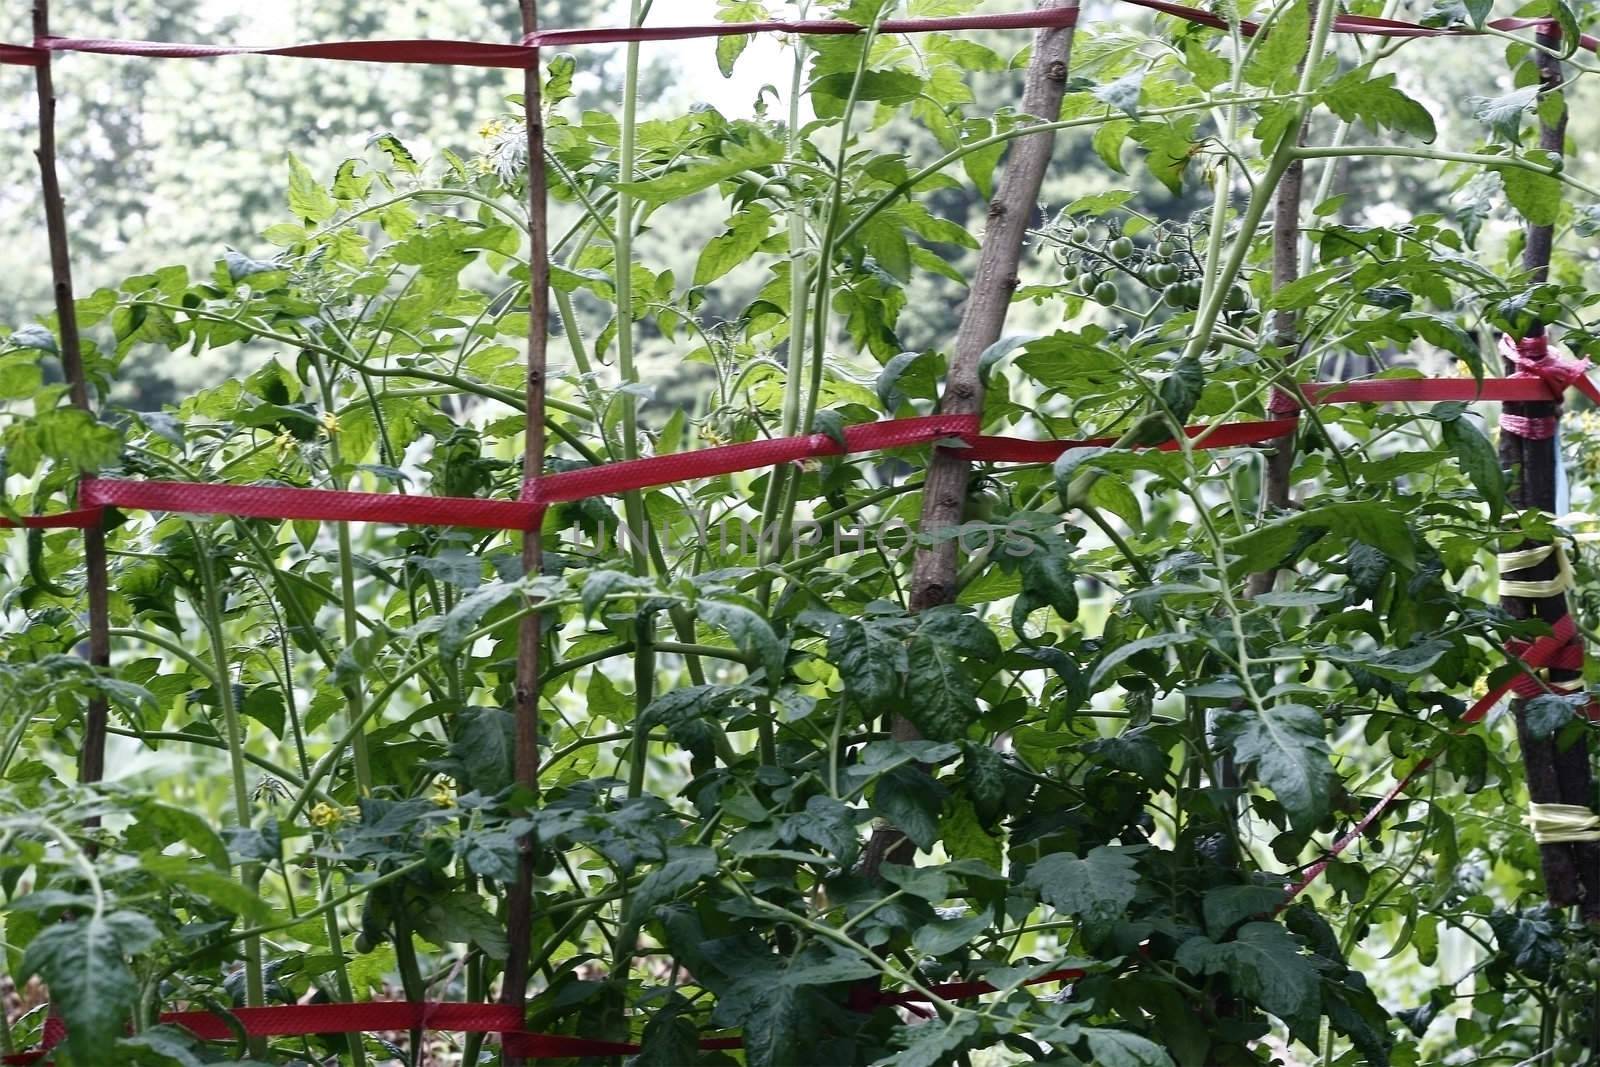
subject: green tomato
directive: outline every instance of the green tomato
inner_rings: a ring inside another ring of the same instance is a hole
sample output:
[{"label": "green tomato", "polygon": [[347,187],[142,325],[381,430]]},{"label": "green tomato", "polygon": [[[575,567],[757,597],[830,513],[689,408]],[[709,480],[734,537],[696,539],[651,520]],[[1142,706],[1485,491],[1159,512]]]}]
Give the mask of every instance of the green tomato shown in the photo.
[{"label": "green tomato", "polygon": [[1079,274],[1078,268],[1071,264],[1067,264],[1063,266],[1062,273],[1063,282],[1069,285],[1076,281]]},{"label": "green tomato", "polygon": [[1233,311],[1242,311],[1250,306],[1250,295],[1247,289],[1239,284],[1235,284],[1230,289],[1227,295],[1226,302],[1227,309]]},{"label": "green tomato", "polygon": [[1111,255],[1118,260],[1125,260],[1133,254],[1134,248],[1134,243],[1130,237],[1119,237],[1110,244],[1109,250]]},{"label": "green tomato", "polygon": [[1557,1044],[1553,1050],[1553,1063],[1567,1065],[1576,1065],[1581,1064],[1587,1059],[1585,1048],[1579,1041],[1573,1038],[1566,1038]]},{"label": "green tomato", "polygon": [[966,511],[967,517],[983,522],[991,522],[1004,503],[1004,496],[994,485],[983,485],[968,493]]},{"label": "green tomato", "polygon": [[1162,294],[1162,302],[1174,309],[1182,309],[1186,304],[1185,290],[1186,286],[1182,283],[1173,282],[1167,285]]},{"label": "green tomato", "polygon": [[1156,257],[1162,260],[1170,260],[1175,252],[1175,247],[1170,241],[1162,240],[1156,243],[1153,250]]},{"label": "green tomato", "polygon": [[1152,278],[1158,285],[1167,286],[1178,281],[1182,273],[1176,265],[1169,263],[1159,263],[1151,271]]},{"label": "green tomato", "polygon": [[355,952],[364,954],[371,952],[376,948],[376,939],[370,936],[365,932],[357,932],[353,940],[353,945]]},{"label": "green tomato", "polygon": [[1082,295],[1089,296],[1093,294],[1100,282],[1098,276],[1091,272],[1084,272],[1077,280],[1077,286],[1078,290]]},{"label": "green tomato", "polygon": [[1586,968],[1588,977],[1600,982],[1600,957],[1596,957],[1589,960]]},{"label": "green tomato", "polygon": [[1110,307],[1117,302],[1119,295],[1118,289],[1113,283],[1106,281],[1098,284],[1093,291],[1093,298],[1103,306]]},{"label": "green tomato", "polygon": [[1091,233],[1088,227],[1080,225],[1074,228],[1071,232],[1071,238],[1075,243],[1082,244],[1088,243],[1091,237]]}]

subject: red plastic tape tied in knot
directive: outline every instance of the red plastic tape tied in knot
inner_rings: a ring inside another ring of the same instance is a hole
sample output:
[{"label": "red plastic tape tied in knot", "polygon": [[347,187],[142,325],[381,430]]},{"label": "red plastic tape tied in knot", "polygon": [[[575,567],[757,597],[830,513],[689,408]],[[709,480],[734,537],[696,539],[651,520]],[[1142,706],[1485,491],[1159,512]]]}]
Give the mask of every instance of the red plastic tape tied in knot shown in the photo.
[{"label": "red plastic tape tied in knot", "polygon": [[1298,417],[1301,411],[1301,405],[1297,397],[1285,390],[1274,388],[1271,393],[1267,410],[1269,415],[1274,418],[1293,418]]},{"label": "red plastic tape tied in knot", "polygon": [[1527,337],[1518,340],[1502,333],[1498,349],[1502,357],[1518,368],[1512,377],[1522,379],[1537,378],[1550,384],[1555,399],[1559,402],[1559,393],[1568,388],[1576,387],[1592,400],[1600,404],[1600,392],[1587,376],[1592,364],[1589,359],[1562,356],[1552,351],[1545,336]]}]

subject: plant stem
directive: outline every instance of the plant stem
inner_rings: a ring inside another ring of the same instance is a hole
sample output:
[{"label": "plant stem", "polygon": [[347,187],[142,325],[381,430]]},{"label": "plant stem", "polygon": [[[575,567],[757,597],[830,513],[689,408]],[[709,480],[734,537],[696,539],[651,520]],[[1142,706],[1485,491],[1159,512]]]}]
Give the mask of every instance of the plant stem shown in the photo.
[{"label": "plant stem", "polygon": [[[614,279],[619,372],[624,388],[620,423],[623,460],[631,460],[639,457],[637,414],[638,397],[626,389],[639,383],[635,359],[634,302],[631,273],[635,206],[633,195],[619,189],[616,200]],[[632,182],[636,175],[636,129],[640,47],[638,41],[627,45],[618,154],[618,184]],[[624,495],[624,510],[633,562],[638,574],[648,574],[650,563],[645,547],[647,518],[641,495],[635,490]],[[630,0],[629,26],[637,25],[641,17],[641,0]]]},{"label": "plant stem", "polygon": [[[223,714],[228,747],[237,826],[243,831],[253,825],[253,810],[246,775],[243,727],[235,701],[228,665],[227,645],[223,631],[223,604],[214,569],[211,547],[196,527],[195,534],[199,575],[202,587],[203,617],[214,665],[212,672],[219,705]],[[261,943],[258,935],[245,938],[246,1006],[262,1007],[265,1002]],[[244,888],[254,895],[259,885],[261,870],[255,862],[241,864],[239,879]],[[263,1038],[252,1038],[249,1043],[251,1057],[265,1058],[266,1044]]]},{"label": "plant stem", "polygon": [[[349,524],[341,521],[336,526],[344,642],[347,650],[352,650],[360,637],[360,619],[356,602],[354,553]],[[372,787],[372,774],[365,730],[356,733],[352,749],[354,770],[358,794],[364,797],[370,795]],[[340,489],[347,488],[342,472],[342,460],[337,428],[332,426],[328,431],[328,460],[334,487]],[[343,687],[352,720],[362,719],[366,694],[359,679]],[[313,361],[321,384],[324,410],[330,413],[336,408],[336,403],[330,371],[319,361]]]},{"label": "plant stem", "polygon": [[1571,176],[1562,166],[1542,164],[1525,158],[1481,153],[1463,153],[1424,148],[1411,148],[1402,146],[1372,145],[1330,146],[1296,148],[1291,154],[1293,158],[1303,159],[1353,157],[1390,157],[1423,159],[1432,161],[1466,163],[1492,168],[1506,168],[1522,170],[1551,177],[1599,201],[1600,190]]}]

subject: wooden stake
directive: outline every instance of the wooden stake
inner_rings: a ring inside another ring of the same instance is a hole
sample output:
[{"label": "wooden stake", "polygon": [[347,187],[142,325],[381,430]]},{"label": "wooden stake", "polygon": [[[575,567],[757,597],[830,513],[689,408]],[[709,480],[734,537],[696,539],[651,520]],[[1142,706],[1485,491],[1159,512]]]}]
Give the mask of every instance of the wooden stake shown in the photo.
[{"label": "wooden stake", "polygon": [[[1593,803],[1594,787],[1587,740],[1581,737],[1563,752],[1553,738],[1537,739],[1529,731],[1524,700],[1513,704],[1531,802],[1588,806]],[[1539,846],[1549,902],[1558,906],[1580,905],[1590,921],[1600,920],[1600,844],[1550,844]],[[1500,466],[1518,471],[1510,499],[1514,507],[1556,511],[1557,438],[1533,440],[1502,431],[1499,450]],[[1523,264],[1530,283],[1541,283],[1548,277],[1555,228],[1527,225]],[[1516,618],[1538,617],[1552,624],[1569,613],[1565,594],[1541,598],[1501,597],[1502,607]],[[1565,144],[1566,109],[1552,122],[1540,121],[1540,148],[1561,155]],[[1546,51],[1537,53],[1542,93],[1558,90],[1563,78],[1560,59]],[[1560,417],[1558,403],[1506,403],[1506,414],[1537,418]],[[1502,576],[1517,580],[1546,580],[1556,577],[1557,563],[1553,557],[1537,565]],[[1552,49],[1560,44],[1559,30],[1547,29],[1539,32],[1538,43]],[[1569,683],[1581,677],[1581,671],[1549,671],[1552,683]],[[1519,547],[1534,548],[1540,543],[1526,540]],[[1538,323],[1532,332],[1542,336],[1545,327]],[[1506,366],[1508,375],[1518,369],[1513,365]]]},{"label": "wooden stake", "polygon": [[[1304,162],[1296,159],[1284,172],[1275,193],[1272,233],[1272,288],[1275,293],[1299,277],[1300,217],[1303,198]],[[1297,436],[1292,432],[1267,444],[1261,495],[1263,509],[1283,510],[1292,506],[1290,494]],[[1271,325],[1273,346],[1286,352],[1293,350],[1297,342],[1299,313],[1293,309],[1279,309],[1273,315]],[[1245,586],[1245,596],[1252,599],[1271,590],[1278,572],[1273,569],[1250,574]],[[1306,0],[1312,18],[1307,32],[1314,36],[1318,4],[1313,0]],[[1303,120],[1296,137],[1298,143],[1304,143],[1305,125]]]},{"label": "wooden stake", "polygon": [[[525,72],[523,111],[527,138],[527,188],[530,229],[529,270],[529,315],[525,393],[524,479],[536,478],[542,473],[545,449],[544,417],[549,306],[549,268],[547,242],[547,186],[544,162],[541,67],[537,50],[533,52]],[[541,630],[538,614],[528,614],[520,623],[515,688],[516,719],[515,772],[517,784],[535,795],[538,791]],[[519,841],[518,876],[507,905],[508,950],[501,994],[503,1004],[524,1006],[531,946],[535,844],[531,833]],[[522,550],[523,571],[531,580],[539,575],[542,565],[541,523],[524,534]],[[520,0],[524,35],[534,34],[538,27],[538,0]],[[506,1057],[506,1064],[522,1063],[520,1057]]]},{"label": "wooden stake", "polygon": [[[977,369],[982,352],[999,339],[1018,280],[1017,273],[1026,232],[1035,215],[1043,178],[1052,154],[1055,134],[1045,131],[1017,139],[1011,146],[1005,169],[989,208],[979,261],[957,335],[954,356],[947,375],[940,408],[946,414],[980,414],[983,407],[983,387]],[[1071,27],[1043,29],[1037,34],[1026,76],[1020,112],[1047,121],[1058,119],[1065,88],[1074,32]],[[956,450],[935,450],[927,473],[919,528],[923,534],[933,534],[961,524],[971,464]],[[911,579],[910,607],[917,612],[955,600],[957,558],[954,538],[917,551]],[[912,844],[893,828],[875,830],[864,860],[864,870],[874,874],[884,861],[909,862]],[[920,736],[910,720],[898,715],[891,720],[891,733],[896,740],[913,740]],[[1041,0],[1039,10],[1077,7],[1077,0]]]},{"label": "wooden stake", "polygon": [[[93,412],[76,318],[65,212],[57,172],[55,126],[55,101],[50,54],[46,54],[35,68],[39,118],[39,164],[60,346],[59,356],[71,403],[86,412]],[[88,608],[89,662],[97,668],[108,667],[110,656],[107,556],[103,528],[96,526],[83,530]],[[79,764],[79,782],[96,783],[103,778],[109,703],[101,695],[88,699]],[[33,26],[36,41],[49,36],[49,0],[36,0],[33,10]],[[88,825],[98,825],[98,818],[90,818]]]}]

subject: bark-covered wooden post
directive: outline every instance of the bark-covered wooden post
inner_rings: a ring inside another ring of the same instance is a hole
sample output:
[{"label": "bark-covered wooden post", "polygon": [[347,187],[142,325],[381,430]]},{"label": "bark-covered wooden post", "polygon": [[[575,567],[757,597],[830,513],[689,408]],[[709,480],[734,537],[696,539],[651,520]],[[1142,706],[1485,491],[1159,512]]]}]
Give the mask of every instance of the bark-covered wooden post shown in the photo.
[{"label": "bark-covered wooden post", "polygon": [[[59,357],[71,404],[92,414],[93,408],[84,366],[76,316],[64,204],[57,171],[55,127],[55,99],[50,55],[46,53],[35,66],[39,116],[39,138],[38,157],[59,339]],[[107,555],[103,528],[97,525],[83,530],[88,612],[88,659],[95,668],[108,667],[110,655]],[[88,698],[78,769],[80,783],[95,783],[103,778],[109,703],[103,695]],[[37,0],[32,11],[35,41],[49,37],[49,0]]]},{"label": "bark-covered wooden post", "polygon": [[[1018,280],[1017,274],[1026,231],[1035,218],[1042,181],[1054,147],[1053,130],[1018,138],[1011,146],[1005,168],[989,207],[978,267],[971,284],[941,400],[940,412],[956,415],[979,415],[983,407],[983,390],[978,363],[984,350],[999,340]],[[1074,28],[1067,26],[1039,30],[1025,77],[1020,113],[1046,121],[1058,120],[1066,85]],[[937,534],[962,523],[971,464],[959,450],[936,449],[927,472],[919,529],[923,535]],[[910,607],[917,612],[953,601],[956,594],[957,546],[953,538],[919,549],[914,561],[910,591]],[[874,833],[865,858],[864,868],[874,873],[885,859],[907,863],[911,844],[895,828],[885,826]],[[920,735],[907,718],[896,715],[890,725],[896,740],[914,740]],[[1040,11],[1077,7],[1077,0],[1043,0]]]},{"label": "bark-covered wooden post", "polygon": [[[1516,479],[1509,499],[1515,508],[1556,511],[1559,436],[1553,431],[1561,410],[1558,402],[1505,403],[1499,450],[1500,466],[1513,471]],[[1530,731],[1525,701],[1516,700],[1514,711],[1531,802],[1588,806],[1594,802],[1588,743],[1582,738],[1563,751],[1554,737],[1536,738]],[[1600,921],[1600,843],[1549,843],[1539,846],[1549,902],[1561,906],[1580,905],[1587,919]],[[1570,611],[1564,592],[1548,596],[1502,595],[1502,607],[1516,618],[1537,617],[1553,625]],[[1544,282],[1548,276],[1554,227],[1529,224],[1526,230],[1524,265],[1529,283]],[[1503,573],[1502,580],[1520,582],[1550,581],[1559,575],[1559,555],[1552,553],[1533,565]],[[1548,122],[1541,108],[1539,146],[1560,156],[1564,145],[1566,117],[1565,107]],[[1537,54],[1542,93],[1557,91],[1562,81],[1561,61],[1548,51]],[[1551,668],[1549,678],[1553,685],[1568,685],[1581,677],[1581,671]],[[1558,46],[1560,38],[1558,29],[1541,29],[1537,41],[1548,49]],[[1544,325],[1536,323],[1529,336],[1537,341],[1544,338]],[[1542,548],[1539,542],[1524,541],[1517,551]],[[1516,373],[1519,365],[1508,360],[1506,373]]]},{"label": "bark-covered wooden post", "polygon": [[[542,475],[545,447],[544,417],[549,307],[549,269],[547,239],[547,186],[544,159],[541,66],[537,47],[530,54],[524,76],[523,108],[527,142],[527,203],[530,223],[527,358],[525,385],[525,421],[524,484]],[[518,786],[534,794],[538,791],[541,631],[539,615],[530,612],[520,623],[515,685],[515,776]],[[524,1006],[531,948],[533,885],[537,843],[531,833],[519,841],[518,876],[507,903],[508,950],[501,994],[503,1004]],[[523,536],[522,555],[523,574],[530,580],[536,579],[542,568],[541,522],[544,508],[536,504],[532,523]],[[522,25],[526,40],[538,30],[538,0],[521,0]],[[522,1063],[522,1058],[508,1055],[506,1064]]]},{"label": "bark-covered wooden post", "polygon": [[[1300,225],[1304,180],[1304,161],[1296,159],[1285,171],[1275,192],[1272,232],[1272,291],[1276,292],[1299,278]],[[1292,506],[1290,494],[1296,442],[1295,432],[1267,443],[1261,494],[1263,509],[1283,510]],[[1299,311],[1283,307],[1273,313],[1270,325],[1271,346],[1283,354],[1283,363],[1293,363],[1292,354],[1298,342]],[[1246,581],[1245,596],[1253,598],[1271,590],[1278,570],[1270,569],[1252,574]],[[1270,416],[1278,417],[1289,413],[1289,405],[1278,406],[1287,396],[1282,390],[1274,389]],[[1306,0],[1312,18],[1307,33],[1315,34],[1316,0]],[[1304,143],[1305,124],[1304,119],[1295,135],[1298,143]]]}]

